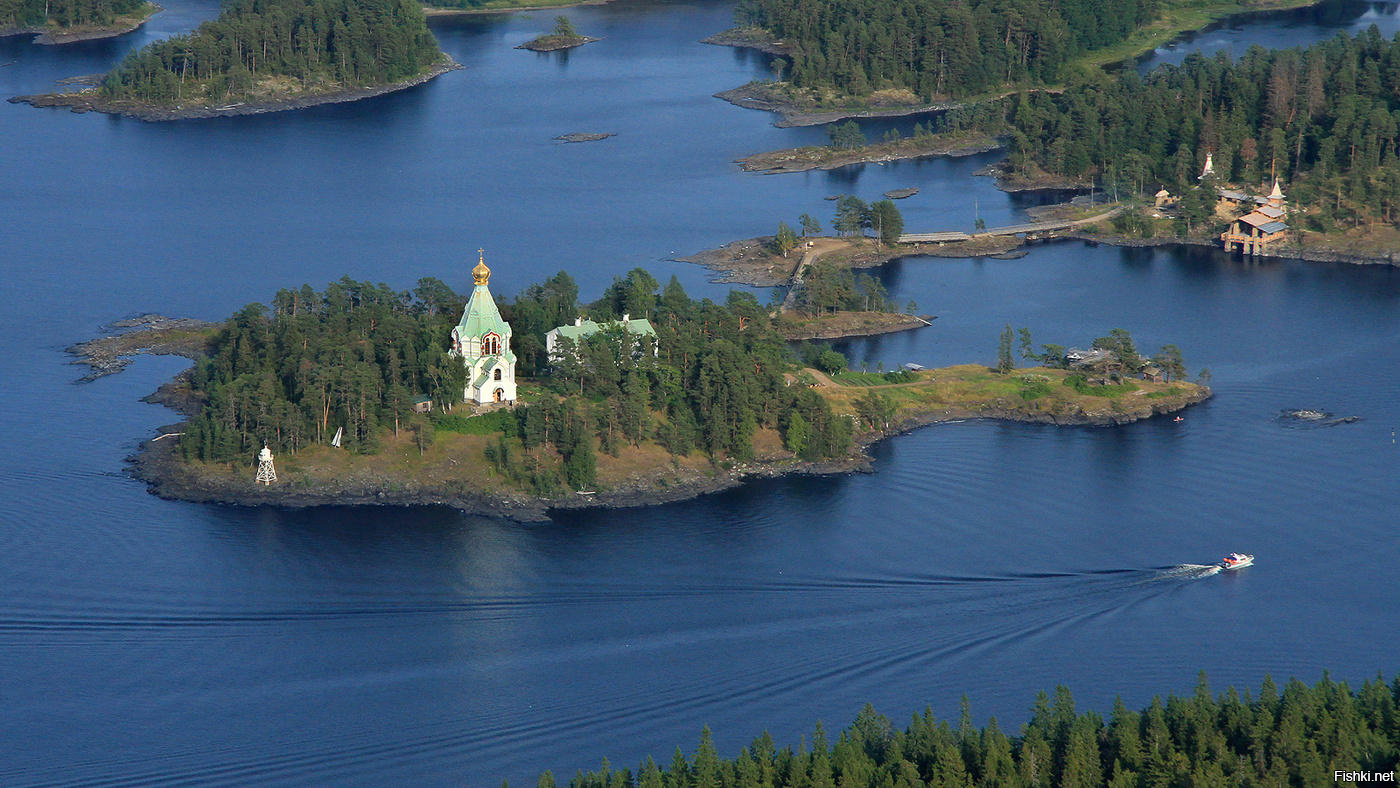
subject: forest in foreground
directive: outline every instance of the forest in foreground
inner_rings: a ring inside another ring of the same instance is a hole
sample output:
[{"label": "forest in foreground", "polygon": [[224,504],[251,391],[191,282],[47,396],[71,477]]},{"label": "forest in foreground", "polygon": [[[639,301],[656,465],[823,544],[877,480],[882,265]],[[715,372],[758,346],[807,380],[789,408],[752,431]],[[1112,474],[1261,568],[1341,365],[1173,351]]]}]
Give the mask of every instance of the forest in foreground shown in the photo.
[{"label": "forest in foreground", "polygon": [[193,33],[156,42],[128,55],[100,84],[105,96],[162,105],[223,103],[242,99],[271,98],[344,88],[385,84],[416,76],[444,58],[427,26],[422,8],[415,0],[231,0],[216,19],[201,24]]},{"label": "forest in foreground", "polygon": [[[1278,786],[1303,788],[1369,783],[1336,778],[1335,772],[1394,773],[1400,744],[1400,680],[1369,679],[1357,690],[1327,677],[1310,686],[1294,678],[1281,688],[1267,677],[1256,694],[1231,689],[1214,696],[1203,673],[1192,696],[1156,698],[1142,710],[1129,710],[1119,699],[1107,720],[1094,711],[1079,711],[1068,688],[1058,687],[1053,698],[1041,692],[1035,700],[1029,721],[1016,736],[1005,733],[992,718],[985,727],[974,726],[966,698],[957,724],[936,719],[930,710],[917,714],[902,731],[867,704],[851,725],[832,738],[819,723],[810,739],[780,748],[766,732],[732,758],[721,757],[707,727],[693,756],[687,757],[678,746],[666,768],[649,758],[635,770],[613,768],[605,759],[600,769],[577,773],[567,784],[573,788],[1031,788],[1038,786],[1065,788],[1164,788],[1178,786]],[[538,788],[556,788],[555,776],[547,771],[538,780]]]}]

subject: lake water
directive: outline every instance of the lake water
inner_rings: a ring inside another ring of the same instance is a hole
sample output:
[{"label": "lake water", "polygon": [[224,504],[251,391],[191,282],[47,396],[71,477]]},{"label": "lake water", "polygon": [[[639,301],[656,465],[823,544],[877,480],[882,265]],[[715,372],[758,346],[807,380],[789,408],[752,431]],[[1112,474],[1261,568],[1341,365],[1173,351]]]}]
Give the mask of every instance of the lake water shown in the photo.
[{"label": "lake water", "polygon": [[1189,34],[1157,49],[1138,63],[1142,73],[1164,63],[1179,64],[1191,53],[1200,52],[1209,57],[1223,51],[1233,57],[1241,55],[1252,45],[1273,49],[1304,47],[1333,37],[1339,33],[1358,35],[1374,25],[1384,39],[1392,39],[1400,29],[1400,4],[1393,2],[1358,2],[1330,0],[1314,6],[1290,10],[1234,16],[1198,32]]},{"label": "lake water", "polygon": [[[1036,246],[1023,260],[904,260],[881,272],[893,295],[939,317],[932,329],[843,344],[858,365],[991,361],[1002,325],[1031,326],[1038,341],[1077,345],[1121,325],[1149,349],[1175,341],[1193,370],[1210,367],[1217,396],[1176,423],[1161,419],[1112,430],[967,423],[931,427],[875,447],[875,474],[771,481],[669,507],[564,516],[529,526],[432,509],[273,511],[161,502],[123,474],[122,458],[173,415],[138,399],[184,366],[182,359],[142,359],[124,373],[81,386],[62,349],[113,319],[147,310],[217,319],[282,287],[352,275],[405,287],[430,274],[464,289],[476,247],[486,247],[496,290],[510,293],[566,267],[589,297],[634,265],[719,297],[706,271],[666,259],[773,229],[807,211],[828,222],[827,194],[921,187],[902,207],[910,229],[959,229],[1020,219],[1024,205],[971,173],[995,157],[916,162],[791,176],[744,176],[730,161],[746,153],[822,140],[822,129],[774,129],[771,118],[710,97],[765,73],[764,59],[694,41],[728,24],[728,4],[622,4],[569,10],[579,31],[605,39],[561,58],[511,49],[551,24],[553,13],[436,20],[434,32],[465,68],[403,95],[293,114],[162,125],[0,103],[0,226],[6,305],[0,313],[0,446],[0,784],[150,784],[525,785],[546,767],[565,777],[605,756],[625,766],[693,746],[706,723],[728,756],[765,729],[794,746],[818,718],[840,728],[869,700],[900,724],[926,706],[951,719],[966,692],[978,719],[1020,725],[1036,691],[1067,683],[1083,705],[1106,712],[1116,694],[1139,706],[1156,693],[1189,691],[1203,668],[1217,685],[1257,685],[1263,676],[1361,680],[1394,669],[1400,638],[1394,608],[1400,408],[1400,274],[1392,269],[1241,260],[1208,250],[1132,250],[1071,244]],[[60,78],[107,69],[132,45],[188,29],[215,11],[213,2],[172,0],[146,30],[117,41],[56,49],[0,40],[0,94],[44,91]],[[1325,429],[1278,420],[1280,408],[1320,407],[1361,421]],[[1232,549],[1258,553],[1258,566],[1227,576],[1196,569]],[[570,131],[618,132],[605,142],[563,145],[550,138]],[[1300,40],[1332,34],[1320,21],[1294,30]]]}]

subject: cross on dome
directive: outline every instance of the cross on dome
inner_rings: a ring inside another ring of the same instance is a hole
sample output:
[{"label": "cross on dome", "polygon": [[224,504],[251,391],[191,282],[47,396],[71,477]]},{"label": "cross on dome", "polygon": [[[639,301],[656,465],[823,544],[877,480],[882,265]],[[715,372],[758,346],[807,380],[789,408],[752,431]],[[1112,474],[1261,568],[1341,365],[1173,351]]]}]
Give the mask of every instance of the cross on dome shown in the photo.
[{"label": "cross on dome", "polygon": [[491,272],[484,262],[484,249],[478,249],[479,255],[479,264],[471,270],[475,284],[479,286],[485,285],[488,283]]}]

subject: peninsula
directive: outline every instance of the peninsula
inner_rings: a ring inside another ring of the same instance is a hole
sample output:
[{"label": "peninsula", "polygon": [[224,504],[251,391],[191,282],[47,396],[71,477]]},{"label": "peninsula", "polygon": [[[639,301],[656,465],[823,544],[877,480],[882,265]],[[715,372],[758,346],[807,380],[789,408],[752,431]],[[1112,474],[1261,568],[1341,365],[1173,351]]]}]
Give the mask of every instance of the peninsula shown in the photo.
[{"label": "peninsula", "polygon": [[0,37],[20,35],[35,35],[34,43],[42,45],[57,45],[116,37],[136,30],[163,8],[145,0],[116,0],[112,2],[93,2],[89,0],[23,0],[0,8]]},{"label": "peninsula", "polygon": [[795,0],[757,0],[740,5],[735,14],[736,27],[702,40],[706,43],[751,48],[776,56],[777,80],[756,82],[715,95],[743,107],[782,113],[778,126],[819,125],[850,117],[891,117],[974,105],[1027,90],[1059,91],[1064,86],[1097,82],[1104,67],[1129,61],[1181,35],[1230,16],[1313,5],[1320,0],[1214,0],[1201,5],[1135,0],[1070,0],[1048,9],[1032,0],[1016,0],[1011,3],[900,0],[878,3],[853,3],[831,0],[800,4]]},{"label": "peninsula", "polygon": [[[487,288],[490,272],[483,262],[473,271],[478,284],[467,303],[438,280],[423,279],[411,294],[344,278],[319,292],[309,287],[278,292],[270,307],[250,305],[213,330],[178,322],[122,339],[124,347],[195,356],[195,366],[152,396],[188,417],[144,445],[133,461],[136,474],[161,495],[185,500],[292,506],[331,504],[444,504],[490,514],[533,520],[556,508],[641,505],[686,498],[736,485],[751,477],[868,469],[862,449],[878,439],[922,425],[951,419],[988,418],[1058,424],[1116,425],[1178,410],[1209,396],[1209,390],[1138,356],[1123,331],[1101,339],[1093,367],[1047,345],[1031,369],[1018,370],[1003,356],[994,367],[967,365],[936,370],[851,371],[840,353],[813,344],[790,349],[773,318],[749,293],[732,292],[723,305],[690,299],[674,278],[664,288],[640,268],[618,279],[596,302],[580,305],[571,278],[562,273],[498,305]],[[265,444],[276,458],[276,484],[254,485],[250,461]]]},{"label": "peninsula", "polygon": [[[265,113],[362,99],[415,86],[461,66],[440,51],[427,27],[421,7],[410,0],[317,0],[309,3],[292,0],[237,0],[225,6],[218,18],[203,24],[191,34],[157,42],[129,55],[95,87],[73,92],[13,97],[10,101],[42,107],[67,107],[77,112],[96,111],[154,121]],[[313,24],[313,19],[341,19],[336,25]]]}]

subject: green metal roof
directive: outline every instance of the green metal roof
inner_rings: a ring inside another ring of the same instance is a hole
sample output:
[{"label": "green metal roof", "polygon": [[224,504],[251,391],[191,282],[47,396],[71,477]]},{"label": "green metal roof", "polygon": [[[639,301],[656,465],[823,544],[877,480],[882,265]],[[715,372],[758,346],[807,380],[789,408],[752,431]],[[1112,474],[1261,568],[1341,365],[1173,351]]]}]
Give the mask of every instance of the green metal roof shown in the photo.
[{"label": "green metal roof", "polygon": [[510,348],[511,329],[503,319],[486,284],[480,284],[475,287],[457,327],[457,335],[463,340],[474,337],[479,339],[494,331],[501,339],[503,357],[512,362],[516,359]]},{"label": "green metal roof", "polygon": [[462,337],[481,337],[493,331],[504,337],[509,331],[509,327],[502,318],[487,285],[483,284],[475,287],[458,325],[458,334]]},{"label": "green metal roof", "polygon": [[583,320],[579,325],[564,325],[556,328],[559,336],[570,338],[576,342],[585,337],[590,336],[603,329],[619,326],[625,329],[628,333],[655,337],[656,333],[649,320],[642,318],[625,321],[612,321],[601,324],[592,320]]}]

